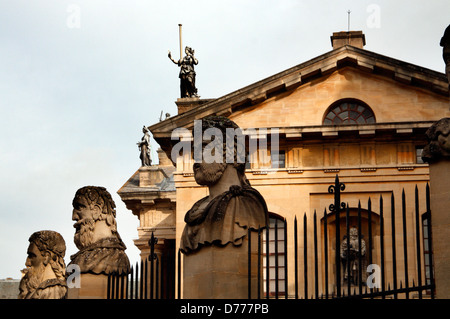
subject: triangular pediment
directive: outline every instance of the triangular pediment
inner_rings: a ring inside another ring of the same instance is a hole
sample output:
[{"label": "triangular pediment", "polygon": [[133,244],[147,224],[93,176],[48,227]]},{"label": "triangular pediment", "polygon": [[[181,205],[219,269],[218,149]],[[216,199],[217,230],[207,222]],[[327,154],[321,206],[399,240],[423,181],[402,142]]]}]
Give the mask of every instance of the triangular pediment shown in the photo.
[{"label": "triangular pediment", "polygon": [[[252,121],[253,127],[276,127],[320,125],[324,110],[324,106],[319,110],[312,104],[307,107],[294,109],[298,103],[284,103],[280,101],[305,101],[309,99],[319,101],[323,96],[309,95],[308,88],[320,83],[330,87],[325,93],[333,94],[338,90],[341,94],[341,98],[359,98],[365,100],[364,96],[352,96],[345,93],[346,87],[332,89],[333,82],[339,80],[339,77],[353,77],[360,83],[362,95],[366,94],[367,85],[379,85],[380,94],[386,94],[385,90],[394,87],[403,90],[403,96],[408,96],[407,91],[421,91],[423,95],[432,96],[438,103],[448,100],[448,82],[445,74],[348,45],[341,47],[245,87],[216,99],[205,101],[197,106],[167,120],[160,122],[149,127],[155,139],[162,147],[170,137],[173,130],[182,127],[189,129],[193,127],[194,121],[211,115],[222,115],[233,119],[238,125],[247,127],[249,117],[262,119],[262,121]],[[298,112],[311,112],[307,121],[300,120]],[[398,121],[414,121],[406,116]],[[356,84],[347,83],[348,87]],[[313,115],[314,111],[321,113]],[[340,97],[336,95],[335,100]]]}]

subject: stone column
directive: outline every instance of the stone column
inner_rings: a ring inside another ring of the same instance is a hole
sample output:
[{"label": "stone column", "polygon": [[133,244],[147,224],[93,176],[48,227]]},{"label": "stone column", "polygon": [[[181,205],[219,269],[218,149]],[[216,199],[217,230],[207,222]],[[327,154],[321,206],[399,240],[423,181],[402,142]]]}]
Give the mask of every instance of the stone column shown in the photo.
[{"label": "stone column", "polygon": [[[206,247],[183,257],[183,299],[248,299],[248,236],[246,236],[241,246],[236,246],[229,244],[223,247],[214,245]],[[251,232],[251,299],[260,298],[257,296],[258,282],[258,236],[257,232]],[[260,289],[263,290],[262,270],[260,268]],[[262,259],[259,264],[262,268]]]},{"label": "stone column", "polygon": [[429,163],[430,177],[430,188],[432,239],[432,246],[434,269],[434,278],[436,286],[436,298],[443,299],[450,299],[450,251],[448,247],[448,241],[450,237],[450,133],[450,118],[444,118],[433,124],[426,133],[430,143],[424,149],[422,156],[423,160]]},{"label": "stone column", "polygon": [[80,275],[80,288],[69,288],[68,290],[67,299],[107,299],[107,290],[108,276],[103,274],[96,274],[84,273]]}]

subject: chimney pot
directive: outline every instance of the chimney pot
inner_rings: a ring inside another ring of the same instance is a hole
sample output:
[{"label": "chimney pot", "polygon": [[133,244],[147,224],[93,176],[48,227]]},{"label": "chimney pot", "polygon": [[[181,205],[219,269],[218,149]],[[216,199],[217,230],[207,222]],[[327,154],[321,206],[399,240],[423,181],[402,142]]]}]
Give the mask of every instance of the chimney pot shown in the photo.
[{"label": "chimney pot", "polygon": [[333,49],[337,49],[341,47],[346,45],[350,45],[358,48],[363,49],[364,45],[366,44],[365,37],[364,33],[361,31],[342,31],[340,32],[334,32],[332,36],[331,37],[330,36]]}]

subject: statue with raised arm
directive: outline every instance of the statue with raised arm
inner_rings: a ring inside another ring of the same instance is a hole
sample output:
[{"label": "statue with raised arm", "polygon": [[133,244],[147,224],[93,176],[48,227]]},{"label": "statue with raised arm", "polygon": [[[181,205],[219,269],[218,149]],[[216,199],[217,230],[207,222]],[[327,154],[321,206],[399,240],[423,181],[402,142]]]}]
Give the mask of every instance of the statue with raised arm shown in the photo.
[{"label": "statue with raised arm", "polygon": [[197,89],[195,83],[196,74],[193,66],[198,64],[198,60],[194,56],[194,50],[186,45],[185,51],[186,55],[177,61],[173,59],[170,50],[168,56],[171,61],[176,64],[180,67],[179,79],[180,77],[180,88],[181,98],[199,97],[197,93]]}]

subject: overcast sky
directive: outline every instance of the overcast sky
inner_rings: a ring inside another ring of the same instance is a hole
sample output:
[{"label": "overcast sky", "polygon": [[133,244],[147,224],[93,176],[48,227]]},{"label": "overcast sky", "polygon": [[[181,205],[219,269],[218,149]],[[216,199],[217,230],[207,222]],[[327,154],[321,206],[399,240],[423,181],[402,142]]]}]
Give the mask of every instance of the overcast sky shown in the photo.
[{"label": "overcast sky", "polygon": [[[116,192],[140,166],[139,151],[136,144],[142,137],[142,126],[158,123],[161,111],[176,115],[175,101],[179,96],[178,68],[166,57],[169,49],[177,60],[179,56],[178,24],[183,23],[183,45],[192,46],[200,63],[196,66],[198,94],[203,98],[216,98],[306,61],[331,50],[330,34],[348,29],[347,11],[351,10],[350,29],[364,31],[367,44],[365,49],[444,73],[445,68],[439,41],[450,21],[450,0],[342,1],[258,0],[218,1],[162,1],[126,0],[120,1],[80,0],[0,0],[0,279],[8,277],[19,278],[25,262],[29,236],[35,231],[48,229],[60,232],[67,242],[66,264],[77,250],[73,242],[72,199],[78,188],[88,185],[105,186],[112,195],[117,207],[118,231],[128,247],[126,251],[132,264],[139,259],[139,252],[132,241],[137,238],[138,219],[125,206]],[[157,144],[153,141],[153,156],[155,160]]]}]

